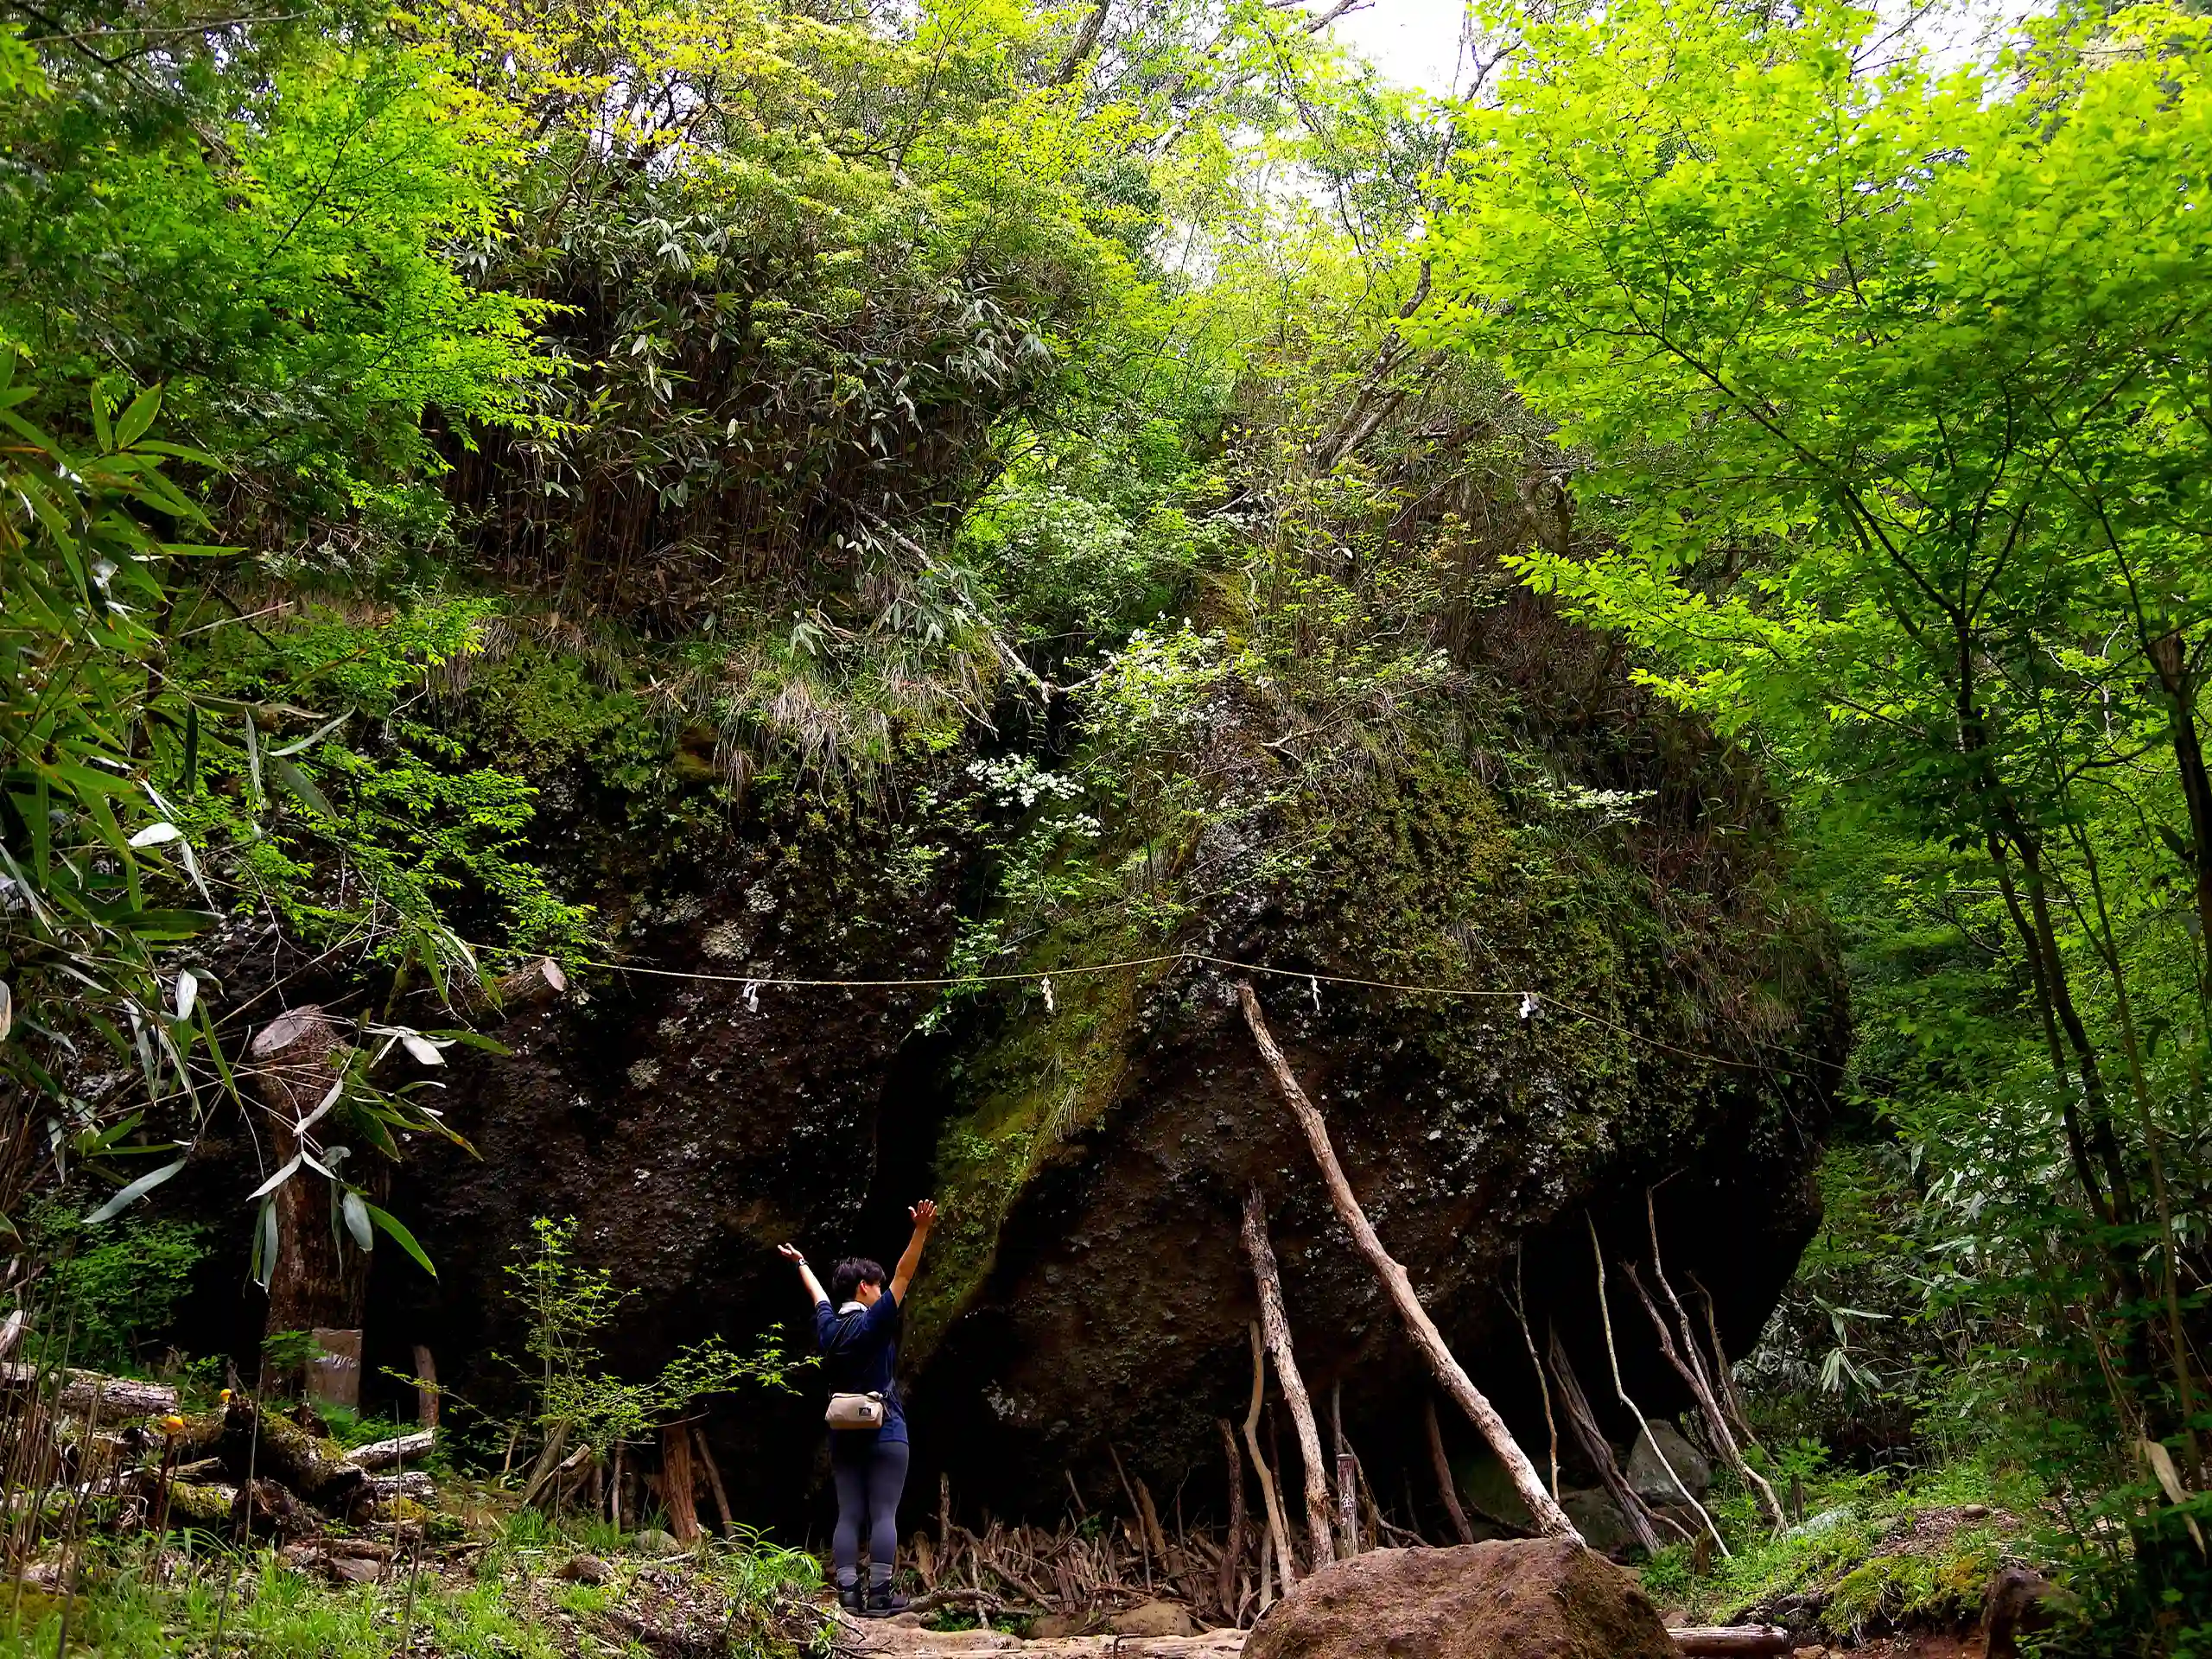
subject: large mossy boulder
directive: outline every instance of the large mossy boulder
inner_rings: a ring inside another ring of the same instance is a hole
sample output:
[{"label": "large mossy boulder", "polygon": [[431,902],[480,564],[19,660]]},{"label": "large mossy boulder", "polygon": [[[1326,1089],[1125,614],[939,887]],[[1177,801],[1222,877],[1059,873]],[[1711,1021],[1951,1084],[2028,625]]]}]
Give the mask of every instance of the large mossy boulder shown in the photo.
[{"label": "large mossy boulder", "polygon": [[1395,1659],[1675,1659],[1677,1649],[1656,1608],[1629,1573],[1586,1548],[1556,1540],[1493,1541],[1458,1548],[1378,1550],[1343,1561],[1299,1583],[1261,1619],[1244,1648],[1245,1659],[1360,1659],[1382,1654]]},{"label": "large mossy boulder", "polygon": [[1670,1279],[1736,1353],[1748,1350],[1818,1217],[1810,1177],[1847,1027],[1839,975],[1819,918],[1795,906],[1758,857],[1713,865],[1670,888],[1657,836],[1539,812],[1484,779],[1483,756],[1415,749],[1319,783],[1245,742],[1217,815],[1182,864],[1192,957],[1096,972],[1160,950],[1109,906],[1061,928],[1032,957],[1056,977],[1052,1007],[1037,994],[963,1059],[962,1100],[938,1141],[938,1195],[948,1218],[910,1319],[918,1408],[981,1496],[1016,1510],[1047,1499],[1068,1470],[1114,1491],[1113,1455],[1171,1486],[1219,1446],[1217,1418],[1242,1418],[1251,1385],[1252,1279],[1236,1224],[1248,1186],[1265,1195],[1306,1382],[1340,1409],[1370,1461],[1426,1471],[1420,1402],[1427,1374],[1328,1205],[1308,1150],[1261,1062],[1233,988],[1249,976],[1292,1065],[1327,1119],[1357,1193],[1460,1357],[1534,1442],[1545,1425],[1527,1342],[1556,1324],[1603,1412],[1612,1403],[1599,1338],[1592,1229],[1608,1261],[1617,1341],[1630,1385],[1671,1406],[1679,1398],[1618,1264],[1650,1256],[1647,1191]]},{"label": "large mossy boulder", "polygon": [[[381,1251],[371,1363],[405,1370],[410,1342],[428,1341],[461,1392],[493,1414],[520,1408],[522,1333],[505,1268],[537,1217],[575,1217],[578,1254],[627,1292],[605,1357],[621,1374],[645,1375],[690,1342],[785,1329],[804,1346],[804,1308],[773,1245],[791,1237],[816,1255],[896,1254],[909,1201],[933,1190],[946,1214],[910,1306],[906,1351],[919,1481],[1010,1514],[1058,1509],[1070,1478],[1095,1498],[1122,1490],[1116,1457],[1160,1495],[1220,1455],[1217,1418],[1243,1415],[1254,1302],[1236,1217],[1252,1183],[1265,1194],[1306,1380],[1340,1412],[1383,1499],[1404,1513],[1400,1471],[1427,1471],[1420,1364],[1334,1217],[1236,1006],[1234,984],[1249,975],[1374,1221],[1463,1360],[1533,1446],[1545,1423],[1516,1302],[1536,1343],[1555,1324],[1602,1413],[1612,1399],[1599,1342],[1592,1229],[1611,1269],[1611,1309],[1627,1381],[1649,1410],[1681,1404],[1617,1267],[1648,1255],[1647,1190],[1673,1281],[1732,1351],[1747,1350],[1818,1217],[1810,1177],[1848,1024],[1831,944],[1781,877],[1776,817],[1728,753],[1680,722],[1610,717],[1573,742],[1484,740],[1410,726],[1385,746],[1334,733],[1325,752],[1237,685],[1186,723],[1205,751],[1183,759],[1204,795],[1171,846],[1109,821],[1087,856],[1113,877],[1032,943],[1026,963],[1054,977],[938,1009],[935,988],[747,987],[747,977],[876,982],[938,978],[954,958],[969,849],[943,836],[921,857],[911,803],[626,808],[587,776],[552,789],[628,974],[585,976],[563,1002],[517,1010],[499,1033],[512,1053],[456,1067],[447,1115],[480,1155],[428,1147],[409,1160],[400,1200],[441,1266],[435,1285]],[[804,1393],[718,1403],[710,1427],[739,1505],[778,1516],[817,1478],[819,1402]]]}]

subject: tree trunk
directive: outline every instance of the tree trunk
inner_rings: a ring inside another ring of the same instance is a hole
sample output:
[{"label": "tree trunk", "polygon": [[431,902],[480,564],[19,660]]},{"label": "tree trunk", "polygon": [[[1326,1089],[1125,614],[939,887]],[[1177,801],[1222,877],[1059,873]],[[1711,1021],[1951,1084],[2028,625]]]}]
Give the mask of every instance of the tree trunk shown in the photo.
[{"label": "tree trunk", "polygon": [[1325,1121],[1304,1092],[1272,1036],[1249,982],[1239,982],[1236,988],[1245,1016],[1263,1058],[1306,1136],[1337,1211],[1383,1286],[1443,1388],[1474,1423],[1498,1458],[1542,1534],[1582,1541],[1577,1529],[1544,1486],[1535,1468],[1500,1416],[1456,1360],[1421,1305],[1405,1269],[1388,1253],[1359,1205],[1331,1144]]},{"label": "tree trunk", "polygon": [[2208,774],[2196,718],[2196,683],[2190,667],[2186,642],[2179,633],[2169,633],[2148,643],[2147,652],[2167,697],[2171,742],[2190,825],[2194,887],[2202,950],[2212,954],[2212,774]]},{"label": "tree trunk", "polygon": [[671,1535],[684,1544],[696,1541],[702,1533],[694,1503],[694,1484],[689,1423],[664,1426],[660,1431],[662,1454],[661,1494]]},{"label": "tree trunk", "polygon": [[1450,1466],[1433,1396],[1423,1389],[1423,1411],[1428,1446],[1440,1492],[1460,1544],[1471,1544],[1476,1541],[1456,1485],[1456,1479]]},{"label": "tree trunk", "polygon": [[[269,1286],[265,1334],[360,1330],[366,1287],[365,1254],[341,1244],[334,1213],[334,1190],[330,1181],[302,1166],[276,1191],[276,1249]],[[265,1104],[277,1167],[289,1163],[303,1150],[299,1125],[314,1113],[336,1079],[335,1053],[340,1046],[339,1026],[315,1006],[290,1010],[261,1028],[248,1047],[257,1089]],[[306,1381],[306,1368],[289,1363],[263,1384],[296,1391]]]},{"label": "tree trunk", "polygon": [[1315,1571],[1334,1563],[1335,1556],[1331,1497],[1326,1467],[1311,1402],[1295,1360],[1278,1267],[1268,1233],[1264,1198],[1256,1183],[1250,1186],[1244,1200],[1243,1233],[1258,1288],[1263,1335],[1295,1427],[1301,1456],[1308,1529],[1312,1541],[1312,1563]]},{"label": "tree trunk", "polygon": [[434,1355],[426,1345],[418,1344],[412,1346],[418,1425],[426,1429],[435,1429],[438,1420],[440,1397]]}]

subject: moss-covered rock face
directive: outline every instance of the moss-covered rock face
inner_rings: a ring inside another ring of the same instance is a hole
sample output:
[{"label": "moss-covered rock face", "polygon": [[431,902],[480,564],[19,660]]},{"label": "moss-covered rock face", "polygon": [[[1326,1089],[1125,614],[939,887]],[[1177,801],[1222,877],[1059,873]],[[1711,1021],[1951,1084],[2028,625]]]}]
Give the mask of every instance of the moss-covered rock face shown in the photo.
[{"label": "moss-covered rock face", "polygon": [[[379,1251],[370,1320],[371,1369],[411,1370],[410,1344],[428,1343],[457,1395],[493,1416],[523,1410],[524,1319],[507,1268],[538,1217],[575,1218],[577,1259],[610,1270],[625,1300],[602,1344],[608,1368],[630,1377],[650,1374],[683,1346],[718,1334],[748,1351],[760,1334],[789,1327],[796,1351],[810,1351],[810,1330],[793,1273],[774,1248],[788,1239],[810,1250],[825,1280],[839,1249],[884,1244],[855,1237],[877,1166],[879,1117],[898,1107],[899,1052],[936,993],[883,984],[939,974],[957,920],[947,886],[957,856],[919,836],[921,818],[793,790],[759,775],[742,800],[727,785],[709,741],[666,727],[634,694],[596,687],[572,658],[528,647],[480,665],[453,723],[477,754],[527,774],[539,791],[538,850],[573,898],[593,902],[617,970],[578,967],[564,999],[511,1010],[494,1033],[506,1054],[456,1056],[441,1104],[474,1154],[437,1144],[412,1147],[393,1198],[440,1268],[435,1282]],[[810,1485],[820,1407],[812,1397],[753,1395],[714,1414],[731,1495],[755,1513],[775,1516]],[[748,982],[785,978],[876,983],[791,989]]]},{"label": "moss-covered rock face", "polygon": [[[943,756],[897,800],[831,807],[799,792],[760,790],[741,808],[683,743],[555,656],[518,654],[486,674],[471,744],[532,776],[569,896],[595,902],[623,972],[583,974],[564,1003],[515,1012],[499,1034],[512,1053],[456,1067],[448,1116],[481,1155],[420,1149],[397,1195],[442,1268],[436,1284],[382,1259],[371,1364],[408,1365],[406,1343],[427,1339],[465,1398],[498,1411],[514,1407],[521,1332],[503,1269],[536,1216],[576,1217],[578,1254],[630,1293],[607,1357],[636,1376],[698,1338],[805,1325],[779,1241],[795,1239],[824,1271],[840,1253],[894,1254],[906,1203],[933,1189],[945,1216],[910,1307],[906,1354],[920,1469],[1007,1513],[1059,1504],[1066,1471],[1096,1491],[1117,1484],[1114,1456],[1164,1491],[1218,1452],[1217,1417],[1243,1415],[1254,1302],[1236,1217],[1251,1184],[1266,1196],[1306,1380],[1342,1413],[1370,1468],[1426,1469],[1418,1363],[1333,1215],[1235,1003],[1234,983],[1249,973],[1376,1225],[1470,1368],[1537,1446],[1545,1421],[1509,1295],[1518,1292],[1537,1339],[1555,1321],[1602,1412],[1613,1395],[1599,1337],[1591,1227],[1613,1267],[1611,1310],[1628,1384],[1650,1410],[1678,1404],[1618,1263],[1648,1255],[1647,1188],[1675,1286],[1710,1295],[1725,1342],[1747,1349],[1815,1218],[1807,1183],[1845,1020],[1825,941],[1774,882],[1775,826],[1709,741],[1618,720],[1567,745],[1441,721],[1400,728],[1386,747],[1311,748],[1245,670],[1223,676],[1183,728],[1198,734],[1171,814],[1096,791],[1103,823],[1034,869],[1047,926],[1027,956],[1053,983],[1011,986],[918,1037],[934,988],[747,987],[749,977],[874,982],[938,978],[955,958],[962,880],[970,916],[993,909],[974,851],[1029,835],[940,804],[973,770]],[[734,1497],[752,1514],[790,1516],[820,1446],[818,1392],[720,1405],[710,1419]]]},{"label": "moss-covered rock face", "polygon": [[1185,859],[1184,885],[1211,892],[1194,960],[1090,974],[1084,967],[1156,952],[1109,908],[1064,926],[1035,957],[1056,976],[1055,1010],[1035,996],[964,1065],[961,1101],[938,1147],[944,1234],[912,1310],[919,1414],[950,1443],[944,1455],[1003,1506],[1045,1501],[1065,1469],[1112,1479],[1110,1451],[1171,1484],[1217,1446],[1217,1417],[1242,1417],[1252,1382],[1247,1329],[1256,1311],[1236,1219],[1253,1183],[1266,1195],[1306,1380],[1324,1399],[1338,1388],[1355,1438],[1421,1463],[1420,1363],[1328,1205],[1307,1149],[1261,1063],[1233,993],[1245,963],[1293,971],[1250,975],[1291,1063],[1327,1117],[1356,1191],[1461,1357],[1541,1445],[1544,1422],[1510,1296],[1518,1281],[1537,1340],[1553,1319],[1577,1354],[1590,1395],[1608,1405],[1590,1226],[1613,1266],[1611,1309],[1630,1388],[1671,1408],[1676,1399],[1618,1262],[1649,1256],[1648,1187],[1672,1281],[1710,1293],[1726,1343],[1748,1348],[1816,1216],[1807,1180],[1844,1031],[1841,993],[1820,935],[1796,936],[1787,906],[1747,887],[1710,911],[1647,880],[1626,835],[1590,835],[1503,802],[1468,760],[1421,749],[1319,788],[1249,754],[1207,830]]}]

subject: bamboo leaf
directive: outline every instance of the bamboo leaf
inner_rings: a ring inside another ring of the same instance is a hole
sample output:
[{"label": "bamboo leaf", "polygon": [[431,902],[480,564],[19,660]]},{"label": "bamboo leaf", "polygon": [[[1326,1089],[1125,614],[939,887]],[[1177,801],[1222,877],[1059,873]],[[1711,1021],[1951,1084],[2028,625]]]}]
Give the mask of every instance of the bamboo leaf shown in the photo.
[{"label": "bamboo leaf", "polygon": [[128,448],[136,442],[149,428],[160,408],[162,394],[159,387],[148,387],[137,396],[117,423],[114,431],[114,448]]},{"label": "bamboo leaf", "polygon": [[302,1155],[296,1154],[249,1195],[249,1202],[267,1198],[297,1172],[302,1163]]},{"label": "bamboo leaf", "polygon": [[295,796],[321,817],[335,820],[337,814],[321,790],[301,767],[277,751],[269,755],[269,764],[279,781]]},{"label": "bamboo leaf", "polygon": [[83,1217],[85,1224],[90,1225],[105,1222],[174,1176],[184,1167],[187,1159],[181,1156],[172,1162],[138,1178],[120,1190],[105,1203]]},{"label": "bamboo leaf", "polygon": [[346,1228],[359,1248],[365,1252],[373,1250],[374,1236],[365,1204],[358,1193],[349,1189],[342,1193],[340,1209]]},{"label": "bamboo leaf", "polygon": [[437,1276],[436,1268],[410,1231],[394,1217],[378,1207],[365,1203],[363,1206],[374,1224],[393,1238],[413,1260],[434,1278]]}]

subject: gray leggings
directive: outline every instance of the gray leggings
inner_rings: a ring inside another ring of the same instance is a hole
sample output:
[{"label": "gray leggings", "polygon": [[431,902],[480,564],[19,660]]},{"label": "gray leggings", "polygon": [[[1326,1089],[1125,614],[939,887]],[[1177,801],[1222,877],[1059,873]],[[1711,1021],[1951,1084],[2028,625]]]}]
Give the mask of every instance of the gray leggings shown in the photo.
[{"label": "gray leggings", "polygon": [[833,1539],[833,1559],[841,1581],[847,1572],[857,1573],[862,1520],[868,1521],[870,1558],[875,1579],[887,1578],[893,1563],[897,1542],[897,1510],[908,1470],[909,1446],[905,1441],[878,1442],[861,1458],[832,1460],[838,1511]]}]

